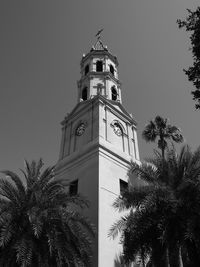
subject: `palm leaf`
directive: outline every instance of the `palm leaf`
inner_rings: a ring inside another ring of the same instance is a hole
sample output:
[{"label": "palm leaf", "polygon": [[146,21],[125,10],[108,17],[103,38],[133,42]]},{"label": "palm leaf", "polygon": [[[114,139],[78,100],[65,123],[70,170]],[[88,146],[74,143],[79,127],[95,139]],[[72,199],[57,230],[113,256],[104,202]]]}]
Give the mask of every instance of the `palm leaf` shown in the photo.
[{"label": "palm leaf", "polygon": [[[24,185],[21,179],[11,171],[4,171],[3,173],[10,176],[10,180],[0,180],[0,247],[4,252],[0,258],[0,262],[1,266],[15,266],[17,261],[17,266],[46,266],[50,267],[67,265],[72,267],[83,266],[88,266],[91,259],[91,240],[94,236],[94,226],[83,216],[78,211],[83,208],[88,207],[89,204],[87,200],[79,195],[73,197],[68,194],[63,182],[55,179],[54,175],[54,167],[49,167],[42,172],[42,167],[43,163],[41,159],[39,162],[34,161],[30,163],[25,160],[25,171],[22,170],[26,182]],[[8,255],[10,260],[7,261]]]},{"label": "palm leaf", "polygon": [[11,171],[7,170],[4,170],[0,172],[2,173],[9,177],[15,184],[20,194],[25,195],[25,188],[23,183],[18,175]]},{"label": "palm leaf", "polygon": [[108,236],[108,237],[112,237],[114,239],[116,238],[119,233],[120,233],[126,228],[127,216],[124,216],[122,217],[117,221],[113,224],[109,231]]},{"label": "palm leaf", "polygon": [[157,131],[156,126],[153,121],[150,121],[148,125],[146,125],[144,131],[142,132],[142,136],[146,142],[154,142],[157,136]]}]

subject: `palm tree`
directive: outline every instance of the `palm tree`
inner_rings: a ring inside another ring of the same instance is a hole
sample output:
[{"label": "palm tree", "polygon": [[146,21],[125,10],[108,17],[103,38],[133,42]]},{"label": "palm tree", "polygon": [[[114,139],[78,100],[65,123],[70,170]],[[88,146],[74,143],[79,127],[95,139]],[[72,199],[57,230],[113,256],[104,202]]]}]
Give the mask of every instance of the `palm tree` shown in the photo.
[{"label": "palm tree", "polygon": [[142,136],[146,142],[155,142],[155,141],[158,137],[158,148],[161,149],[162,155],[164,159],[164,157],[165,151],[167,147],[167,140],[170,139],[177,143],[179,143],[183,142],[183,137],[181,133],[180,134],[180,129],[175,126],[168,124],[168,120],[163,118],[160,116],[156,116],[154,121],[151,120],[145,127],[144,131],[142,132]]},{"label": "palm tree", "polygon": [[6,175],[6,179],[0,179],[0,266],[9,267],[14,266],[25,267],[31,266],[58,267],[66,266],[70,267],[85,266],[89,266],[91,255],[91,238],[94,234],[93,227],[86,218],[81,215],[80,209],[88,206],[88,202],[78,195],[73,197],[68,194],[61,182],[54,178],[54,168],[50,167],[41,172],[43,164],[41,159],[37,164],[34,160],[32,163],[25,162],[25,171],[22,170],[24,178],[23,180],[16,174],[10,171],[2,171]]},{"label": "palm tree", "polygon": [[133,261],[138,253],[144,256],[149,256],[153,266],[167,266],[166,255],[166,251],[168,251],[169,257],[169,262],[171,267],[182,267],[182,258],[185,266],[200,266],[200,258],[199,254],[200,244],[200,147],[195,152],[191,152],[188,146],[184,146],[181,150],[179,156],[176,152],[174,148],[168,151],[165,160],[158,152],[154,158],[148,160],[140,165],[132,163],[129,174],[130,178],[135,173],[145,184],[138,187],[130,186],[128,191],[126,191],[114,202],[114,207],[120,211],[127,210],[127,214],[114,224],[110,231],[110,235],[114,238],[120,231],[121,235],[121,241],[123,245],[123,254],[126,261]]}]

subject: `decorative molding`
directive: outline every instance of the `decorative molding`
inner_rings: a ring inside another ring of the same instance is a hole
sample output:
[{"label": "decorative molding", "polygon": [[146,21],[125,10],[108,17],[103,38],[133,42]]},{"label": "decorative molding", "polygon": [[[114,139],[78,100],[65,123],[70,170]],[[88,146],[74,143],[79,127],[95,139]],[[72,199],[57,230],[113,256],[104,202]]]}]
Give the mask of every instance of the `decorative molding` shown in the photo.
[{"label": "decorative molding", "polygon": [[81,64],[85,64],[84,63],[87,59],[91,57],[96,58],[98,56],[104,56],[104,57],[106,56],[112,60],[116,65],[118,67],[119,64],[116,56],[112,55],[110,52],[105,50],[99,51],[92,50],[92,51],[86,54],[84,58],[82,58],[81,63]]},{"label": "decorative molding", "polygon": [[80,136],[84,134],[86,127],[86,126],[82,121],[75,130],[75,134],[76,136]]},{"label": "decorative molding", "polygon": [[94,157],[95,155],[98,156],[99,154],[108,158],[114,162],[114,163],[123,167],[126,169],[130,164],[132,160],[131,156],[124,152],[115,151],[111,144],[108,148],[108,142],[101,142],[97,139],[89,143],[85,147],[78,151],[75,151],[71,154],[67,156],[60,161],[58,163],[55,171],[56,171],[57,176],[58,175],[64,171],[66,171],[69,169],[79,165],[82,162],[87,162],[89,159]]},{"label": "decorative molding", "polygon": [[[106,97],[101,95],[97,95],[92,98],[93,99],[89,99],[86,101],[80,102],[76,105],[72,111],[68,116],[68,117],[64,119],[61,123],[63,125],[69,121],[74,119],[77,117],[78,117],[83,114],[86,110],[90,110],[93,101],[95,106],[97,102],[98,102],[106,106],[112,113],[123,121],[126,122],[128,122],[133,128],[134,130],[138,129],[136,127],[137,123],[136,122],[123,107],[119,102],[113,101],[106,99]],[[121,111],[115,107],[115,105],[120,106],[118,107],[122,110]]]},{"label": "decorative molding", "polygon": [[[73,133],[77,136],[81,136],[85,131],[88,126],[88,122],[84,119],[80,119],[79,121],[75,123]],[[83,132],[79,134],[77,134],[77,129],[82,126],[83,128]]]},{"label": "decorative molding", "polygon": [[110,123],[110,125],[113,129],[114,133],[118,136],[122,136],[125,132],[125,130],[123,126],[119,120],[116,119],[114,120]]}]

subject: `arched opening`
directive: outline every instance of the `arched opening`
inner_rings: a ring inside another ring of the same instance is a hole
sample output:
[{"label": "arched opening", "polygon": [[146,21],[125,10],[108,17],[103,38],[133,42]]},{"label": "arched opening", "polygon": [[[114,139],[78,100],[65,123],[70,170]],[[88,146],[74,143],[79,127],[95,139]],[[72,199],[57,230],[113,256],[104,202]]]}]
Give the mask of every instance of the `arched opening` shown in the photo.
[{"label": "arched opening", "polygon": [[84,101],[87,100],[87,87],[85,87],[82,91],[82,98]]},{"label": "arched opening", "polygon": [[103,62],[101,61],[97,61],[96,64],[96,71],[98,72],[102,72],[103,70]]},{"label": "arched opening", "polygon": [[113,65],[110,65],[110,72],[113,76],[114,74],[114,69]]},{"label": "arched opening", "polygon": [[117,99],[117,92],[114,86],[113,86],[111,90],[112,96],[112,100],[116,101]]},{"label": "arched opening", "polygon": [[89,71],[89,66],[88,63],[85,67],[85,74],[86,76]]}]

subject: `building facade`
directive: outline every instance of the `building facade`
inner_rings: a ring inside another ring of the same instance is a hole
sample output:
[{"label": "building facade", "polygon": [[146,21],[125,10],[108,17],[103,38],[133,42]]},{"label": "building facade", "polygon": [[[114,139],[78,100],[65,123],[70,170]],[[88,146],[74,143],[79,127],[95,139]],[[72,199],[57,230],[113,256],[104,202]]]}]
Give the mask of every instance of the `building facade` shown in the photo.
[{"label": "building facade", "polygon": [[62,123],[62,136],[59,159],[56,170],[57,172],[57,177],[66,179],[70,184],[69,189],[71,194],[79,193],[86,197],[90,202],[90,207],[85,213],[96,226],[97,232],[94,242],[94,246],[93,267],[115,267],[119,255],[122,249],[119,243],[119,237],[113,240],[108,237],[109,230],[113,223],[121,216],[112,206],[114,201],[120,193],[127,185],[128,180],[127,173],[131,161],[139,162],[139,154],[137,137],[136,122],[132,117],[125,109],[122,104],[122,90],[118,75],[118,61],[116,56],[112,55],[98,36],[96,43],[88,53],[82,57],[80,65],[81,69],[81,77],[78,83],[78,98],[77,103],[72,111],[64,119]]}]

